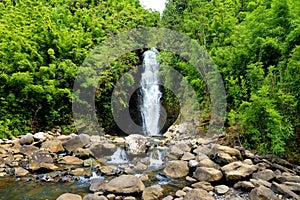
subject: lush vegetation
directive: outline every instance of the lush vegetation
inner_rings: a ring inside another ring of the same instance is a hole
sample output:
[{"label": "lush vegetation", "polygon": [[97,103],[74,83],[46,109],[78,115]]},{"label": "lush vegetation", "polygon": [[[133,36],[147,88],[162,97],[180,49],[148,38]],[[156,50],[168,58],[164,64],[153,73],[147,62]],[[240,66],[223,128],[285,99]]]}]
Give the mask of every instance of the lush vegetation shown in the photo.
[{"label": "lush vegetation", "polygon": [[[32,130],[49,129],[55,126],[61,126],[64,131],[73,131],[72,126],[73,121],[71,106],[73,81],[81,64],[91,49],[106,39],[123,31],[139,27],[164,27],[179,31],[194,39],[204,46],[218,66],[225,84],[227,95],[227,130],[229,143],[238,142],[247,147],[262,153],[270,153],[288,157],[298,161],[300,152],[300,1],[286,0],[170,0],[161,19],[158,13],[144,10],[136,0],[94,0],[56,0],[52,1],[18,0],[2,0],[0,4],[0,84],[0,137],[9,137]],[[111,115],[110,98],[114,85],[123,73],[136,67],[140,61],[141,52],[131,52],[114,62],[101,81],[96,97],[99,119],[107,132],[111,133],[115,125]],[[161,62],[172,66],[186,77],[196,91],[201,106],[209,118],[209,96],[205,84],[190,65],[170,52],[161,52]],[[175,100],[171,94],[165,99],[170,107]]]}]

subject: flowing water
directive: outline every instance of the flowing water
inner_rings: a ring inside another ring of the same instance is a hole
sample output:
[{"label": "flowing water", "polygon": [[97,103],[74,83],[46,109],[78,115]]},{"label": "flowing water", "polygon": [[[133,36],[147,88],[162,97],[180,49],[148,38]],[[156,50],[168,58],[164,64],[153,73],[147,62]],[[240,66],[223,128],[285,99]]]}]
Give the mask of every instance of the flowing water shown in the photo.
[{"label": "flowing water", "polygon": [[127,157],[126,151],[120,147],[117,148],[117,149],[111,157],[111,160],[106,163],[113,164],[124,164],[129,162],[128,158]]},{"label": "flowing water", "polygon": [[141,76],[142,101],[141,110],[143,125],[144,134],[151,136],[158,136],[160,131],[159,123],[160,113],[160,99],[162,95],[159,89],[159,80],[158,75],[159,67],[159,63],[156,58],[157,53],[157,49],[153,48],[145,52],[144,55],[143,65],[144,71]]}]

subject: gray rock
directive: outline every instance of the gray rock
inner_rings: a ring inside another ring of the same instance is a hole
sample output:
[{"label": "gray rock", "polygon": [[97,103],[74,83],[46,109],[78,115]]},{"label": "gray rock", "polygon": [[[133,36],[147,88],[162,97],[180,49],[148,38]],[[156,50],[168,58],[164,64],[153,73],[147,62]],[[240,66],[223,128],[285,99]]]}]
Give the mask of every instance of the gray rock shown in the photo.
[{"label": "gray rock", "polygon": [[98,159],[99,158],[103,158],[105,156],[110,156],[115,152],[117,148],[114,144],[106,142],[99,142],[101,143],[96,143],[91,145],[91,147],[89,147],[90,152],[93,157]]},{"label": "gray rock", "polygon": [[166,175],[173,178],[179,178],[184,177],[189,173],[189,169],[187,163],[188,162],[176,160],[174,161],[169,161],[166,166],[164,170],[163,170]]},{"label": "gray rock", "polygon": [[126,194],[140,192],[142,192],[145,188],[145,187],[142,181],[133,175],[122,175],[118,177],[113,179],[108,183],[105,186],[105,188],[108,192]]},{"label": "gray rock", "polygon": [[90,141],[90,137],[88,135],[84,134],[80,134],[75,136],[63,143],[63,147],[69,152],[72,152],[78,148],[86,146]]},{"label": "gray rock", "polygon": [[29,144],[33,143],[34,139],[32,134],[28,134],[22,137],[21,138],[19,141],[21,145],[25,145],[25,144],[29,145]]},{"label": "gray rock", "polygon": [[222,172],[219,170],[212,168],[201,167],[197,167],[197,168],[193,174],[194,177],[199,181],[203,181],[212,182],[219,181],[223,176]]},{"label": "gray rock", "polygon": [[109,199],[104,196],[103,195],[99,196],[96,194],[87,194],[89,195],[85,195],[83,199],[84,200],[107,200]]},{"label": "gray rock", "polygon": [[285,182],[284,185],[285,185],[291,190],[295,192],[300,192],[300,183],[289,182]]},{"label": "gray rock", "polygon": [[256,179],[261,179],[267,181],[269,181],[275,178],[275,174],[272,170],[268,169],[264,170],[263,170],[256,173],[253,173],[252,177]]},{"label": "gray rock", "polygon": [[[240,181],[236,183],[235,183],[233,187],[236,189],[242,189],[248,191],[249,191],[255,188],[255,186],[252,182],[248,181]],[[260,186],[259,184],[258,186]]]}]

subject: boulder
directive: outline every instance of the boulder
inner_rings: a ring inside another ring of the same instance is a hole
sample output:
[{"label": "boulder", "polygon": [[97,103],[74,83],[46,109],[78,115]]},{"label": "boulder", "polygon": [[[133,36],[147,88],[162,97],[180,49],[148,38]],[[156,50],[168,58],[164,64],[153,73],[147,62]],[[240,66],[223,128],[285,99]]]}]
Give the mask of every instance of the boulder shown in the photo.
[{"label": "boulder", "polygon": [[145,189],[145,187],[142,181],[135,176],[133,175],[122,175],[113,179],[105,185],[105,189],[109,192],[115,193],[128,194],[132,193],[141,192]]},{"label": "boulder", "polygon": [[125,139],[125,146],[128,152],[132,154],[141,154],[146,152],[147,148],[147,141],[148,141],[147,137],[141,135],[135,134],[134,134],[127,136]]},{"label": "boulder", "polygon": [[30,145],[23,145],[20,149],[20,153],[24,154],[25,155],[30,156],[31,152],[32,154],[33,152],[38,150],[38,147],[37,147]]},{"label": "boulder", "polygon": [[257,168],[256,166],[252,164],[248,164],[245,159],[245,161],[243,162],[239,161],[233,162],[227,165],[226,165],[221,168],[224,173],[227,180],[228,181],[237,181],[243,178],[250,176],[253,172],[257,170]]},{"label": "boulder", "polygon": [[183,199],[184,200],[214,200],[214,197],[211,195],[206,191],[202,189],[193,189],[189,191],[187,191],[187,192]]},{"label": "boulder", "polygon": [[185,152],[181,158],[181,160],[186,161],[192,160],[196,158],[195,157],[192,153],[188,152]]},{"label": "boulder", "polygon": [[28,145],[34,142],[34,139],[32,134],[26,134],[25,136],[21,137],[21,139],[19,141],[21,145],[23,145],[27,144]]},{"label": "boulder", "polygon": [[198,156],[197,154],[196,160],[199,164],[197,165],[200,167],[206,167],[211,168],[220,169],[220,166],[211,160],[207,155],[203,154],[199,154]]},{"label": "boulder", "polygon": [[226,146],[218,145],[214,145],[209,155],[212,160],[218,164],[222,165],[222,166],[230,163],[235,161],[242,160],[242,156],[239,150]]},{"label": "boulder", "polygon": [[164,170],[162,171],[168,176],[174,178],[179,178],[187,176],[188,172],[189,174],[189,169],[187,163],[188,162],[176,160],[174,161],[169,161],[166,166]]},{"label": "boulder", "polygon": [[300,183],[289,182],[285,182],[284,185],[285,185],[291,190],[295,192],[296,192],[300,193]]},{"label": "boulder", "polygon": [[256,188],[252,190],[251,189],[250,195],[249,193],[250,200],[279,200],[272,190],[264,186],[260,186]]},{"label": "boulder", "polygon": [[68,152],[72,152],[77,149],[77,148],[86,146],[90,141],[90,137],[88,135],[84,134],[80,134],[75,136],[63,143],[63,146]]},{"label": "boulder", "polygon": [[91,153],[92,156],[97,159],[99,158],[103,158],[105,156],[110,156],[115,152],[117,148],[114,144],[106,142],[99,142],[101,143],[96,143],[92,144],[90,148],[89,149]]},{"label": "boulder", "polygon": [[69,193],[65,193],[61,195],[55,200],[82,200],[82,197],[80,195]]},{"label": "boulder", "polygon": [[143,192],[142,196],[143,200],[154,200],[161,199],[161,198],[163,195],[163,188],[159,185],[152,185],[154,186],[147,187]]},{"label": "boulder", "polygon": [[89,158],[92,154],[93,153],[89,150],[91,149],[77,148],[74,153],[75,156],[81,158]]},{"label": "boulder", "polygon": [[261,179],[267,181],[269,181],[275,178],[275,174],[272,170],[268,169],[266,169],[264,170],[258,171],[257,173],[253,173],[252,177],[256,179]]},{"label": "boulder", "polygon": [[51,155],[48,151],[42,150],[39,150],[35,151],[30,154],[29,163],[29,169],[33,170],[33,171],[37,170],[41,168],[40,165],[42,163],[47,163],[51,164],[53,163],[53,159]]},{"label": "boulder", "polygon": [[221,179],[223,176],[222,172],[219,170],[213,168],[201,167],[197,167],[197,168],[193,174],[193,175],[198,181],[202,181],[213,182],[221,180]]},{"label": "boulder", "polygon": [[42,142],[41,148],[43,148],[50,151],[50,152],[55,153],[61,152],[65,150],[64,149],[61,141],[59,140],[51,140],[47,141],[46,140],[43,144]]}]

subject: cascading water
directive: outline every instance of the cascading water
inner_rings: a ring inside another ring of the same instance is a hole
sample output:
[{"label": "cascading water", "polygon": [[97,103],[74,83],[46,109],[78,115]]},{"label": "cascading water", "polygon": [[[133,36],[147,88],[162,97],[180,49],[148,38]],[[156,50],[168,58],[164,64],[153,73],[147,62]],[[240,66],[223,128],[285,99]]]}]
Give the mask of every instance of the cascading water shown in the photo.
[{"label": "cascading water", "polygon": [[143,130],[145,135],[154,136],[159,135],[160,127],[159,129],[160,107],[160,99],[162,95],[159,89],[159,79],[157,74],[159,70],[159,62],[155,59],[158,52],[154,47],[144,53],[143,65],[144,71],[141,75],[142,102],[141,108],[141,112],[143,124]]},{"label": "cascading water", "polygon": [[127,159],[127,155],[125,151],[125,150],[119,147],[117,149],[111,157],[111,160],[107,162],[110,164],[124,164],[129,162],[128,157]]}]

